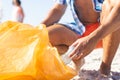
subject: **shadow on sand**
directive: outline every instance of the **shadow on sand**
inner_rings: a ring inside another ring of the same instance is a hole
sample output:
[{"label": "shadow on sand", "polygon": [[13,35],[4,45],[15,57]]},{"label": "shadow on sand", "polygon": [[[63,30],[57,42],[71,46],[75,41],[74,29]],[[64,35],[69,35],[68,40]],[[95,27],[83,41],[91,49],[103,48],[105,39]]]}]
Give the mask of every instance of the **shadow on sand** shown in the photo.
[{"label": "shadow on sand", "polygon": [[95,70],[81,70],[81,72],[79,74],[79,79],[78,77],[71,80],[120,80],[120,72],[111,72],[112,75],[109,77],[104,77],[100,76],[100,75],[99,71]]}]

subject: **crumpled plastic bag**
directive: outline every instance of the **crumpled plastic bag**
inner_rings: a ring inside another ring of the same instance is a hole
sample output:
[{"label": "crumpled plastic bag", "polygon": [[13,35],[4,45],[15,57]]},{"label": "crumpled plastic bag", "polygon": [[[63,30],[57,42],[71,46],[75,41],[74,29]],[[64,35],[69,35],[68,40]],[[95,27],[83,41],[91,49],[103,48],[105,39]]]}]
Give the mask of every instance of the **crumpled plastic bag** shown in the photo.
[{"label": "crumpled plastic bag", "polygon": [[39,25],[38,27],[34,27],[30,25],[26,24],[19,23],[17,22],[8,21],[1,24],[0,25],[0,80],[69,80],[76,75],[76,72],[72,69],[64,64],[61,59],[58,53],[56,48],[52,47],[49,42],[48,34],[47,30],[44,25]]}]

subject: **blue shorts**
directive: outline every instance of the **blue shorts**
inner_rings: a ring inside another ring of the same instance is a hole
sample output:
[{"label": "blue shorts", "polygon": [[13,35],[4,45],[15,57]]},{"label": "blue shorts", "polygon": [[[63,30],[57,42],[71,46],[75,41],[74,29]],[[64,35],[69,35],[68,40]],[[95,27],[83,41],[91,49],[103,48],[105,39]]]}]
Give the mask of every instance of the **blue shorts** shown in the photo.
[{"label": "blue shorts", "polygon": [[[85,27],[79,19],[77,15],[75,10],[74,3],[75,0],[68,0],[68,3],[70,7],[73,17],[74,21],[69,23],[58,23],[64,25],[65,26],[76,33],[80,35],[84,35],[83,34],[86,30],[86,28]],[[96,11],[101,11],[102,4],[103,0],[92,0],[94,4],[94,7]],[[66,5],[67,4],[67,0],[54,0],[59,4]]]},{"label": "blue shorts", "polygon": [[76,34],[81,35],[81,32],[78,26],[75,22],[70,22],[72,23],[57,23],[63,25],[67,28],[71,30],[76,33]]}]

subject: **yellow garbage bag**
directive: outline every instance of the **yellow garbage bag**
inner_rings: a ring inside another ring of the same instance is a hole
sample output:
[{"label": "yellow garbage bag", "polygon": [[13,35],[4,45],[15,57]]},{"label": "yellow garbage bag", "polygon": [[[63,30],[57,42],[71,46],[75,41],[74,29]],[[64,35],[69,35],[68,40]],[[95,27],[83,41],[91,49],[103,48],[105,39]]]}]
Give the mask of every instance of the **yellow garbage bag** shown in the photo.
[{"label": "yellow garbage bag", "polygon": [[8,21],[1,24],[0,25],[0,80],[69,80],[76,75],[76,72],[72,69],[64,64],[60,58],[60,57],[56,49],[57,48],[52,47],[49,42],[47,29],[42,25],[37,27],[34,27],[30,25],[26,24],[19,23],[17,22]]}]

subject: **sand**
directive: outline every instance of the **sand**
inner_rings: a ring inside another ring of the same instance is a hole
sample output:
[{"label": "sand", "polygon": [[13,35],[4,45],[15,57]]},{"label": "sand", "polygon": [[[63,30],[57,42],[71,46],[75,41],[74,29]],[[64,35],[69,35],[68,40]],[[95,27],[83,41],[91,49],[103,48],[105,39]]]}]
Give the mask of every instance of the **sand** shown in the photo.
[{"label": "sand", "polygon": [[76,76],[72,79],[70,80],[120,80],[120,47],[119,47],[115,56],[111,67],[111,71],[112,75],[111,76],[106,78],[100,77],[99,72],[99,68],[101,63],[101,59],[103,50],[101,47],[101,49],[97,49],[95,50],[89,55],[85,58],[85,63],[82,67],[79,73],[80,74]]}]

